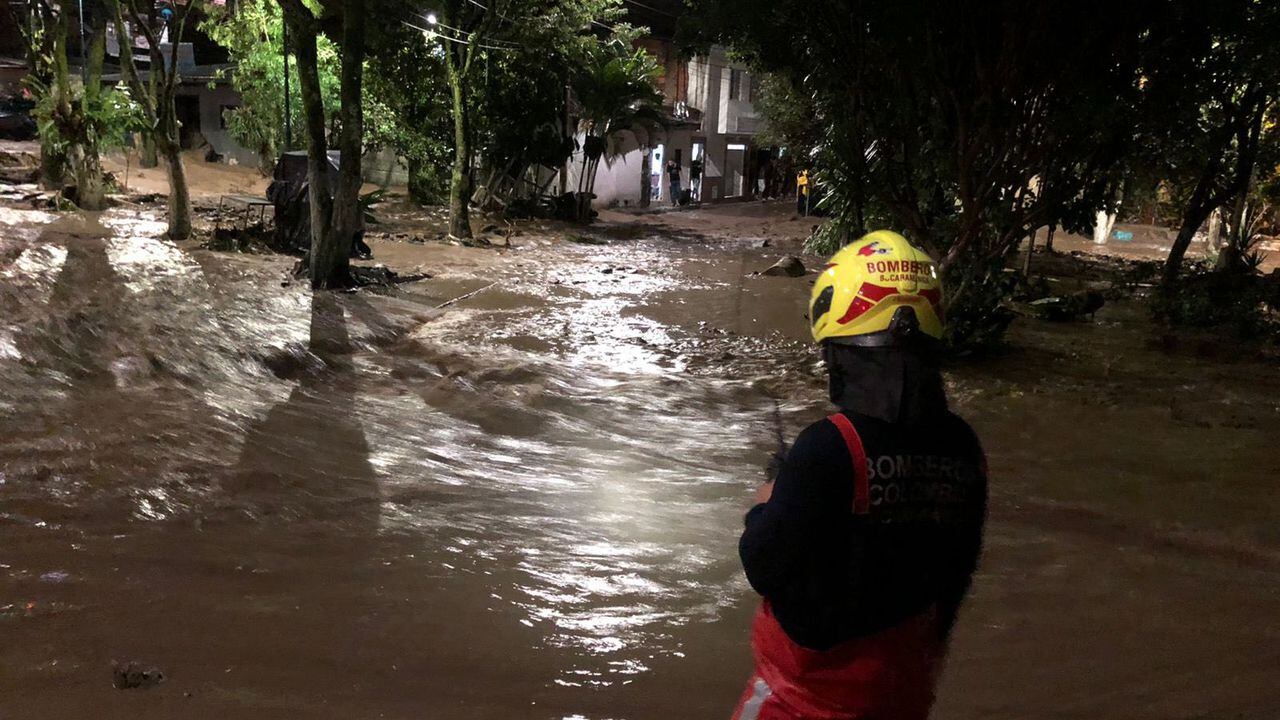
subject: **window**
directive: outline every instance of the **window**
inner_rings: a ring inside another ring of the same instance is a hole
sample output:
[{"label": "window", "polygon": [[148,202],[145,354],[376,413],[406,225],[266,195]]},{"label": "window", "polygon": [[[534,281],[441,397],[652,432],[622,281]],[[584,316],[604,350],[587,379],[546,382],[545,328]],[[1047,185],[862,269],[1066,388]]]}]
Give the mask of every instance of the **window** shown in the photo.
[{"label": "window", "polygon": [[729,100],[740,100],[741,86],[741,81],[742,71],[735,69],[730,69]]}]

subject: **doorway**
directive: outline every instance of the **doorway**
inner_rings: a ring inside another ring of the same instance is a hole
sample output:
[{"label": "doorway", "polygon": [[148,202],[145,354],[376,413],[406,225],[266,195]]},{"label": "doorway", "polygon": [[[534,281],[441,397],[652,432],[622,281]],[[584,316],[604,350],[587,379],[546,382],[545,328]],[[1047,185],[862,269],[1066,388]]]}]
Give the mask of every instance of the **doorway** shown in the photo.
[{"label": "doorway", "polygon": [[199,107],[199,97],[195,95],[182,95],[174,98],[175,104],[175,113],[178,120],[181,124],[179,139],[181,148],[185,150],[192,149],[196,146],[197,142],[196,138],[200,133],[201,128]]},{"label": "doorway", "polygon": [[665,166],[665,144],[658,144],[654,149],[652,155],[651,165],[649,169],[650,177],[650,196],[651,200],[662,200],[664,196],[663,185],[662,179]]},{"label": "doorway", "polygon": [[724,197],[739,197],[743,195],[744,168],[746,157],[746,144],[731,143],[726,146],[725,173],[724,171],[725,185]]}]

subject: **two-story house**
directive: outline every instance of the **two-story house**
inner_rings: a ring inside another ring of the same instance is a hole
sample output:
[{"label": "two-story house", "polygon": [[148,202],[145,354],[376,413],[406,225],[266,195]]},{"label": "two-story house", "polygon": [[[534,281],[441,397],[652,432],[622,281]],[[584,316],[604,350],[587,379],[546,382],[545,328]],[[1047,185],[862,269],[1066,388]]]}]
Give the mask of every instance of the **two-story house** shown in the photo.
[{"label": "two-story house", "polygon": [[[661,69],[659,83],[665,99],[665,128],[651,133],[620,132],[611,140],[609,161],[601,164],[595,183],[596,206],[642,207],[672,204],[667,166],[673,161],[680,170],[680,190],[689,190],[694,202],[709,202],[756,196],[761,189],[758,169],[769,154],[758,149],[753,140],[762,128],[762,120],[753,103],[759,94],[759,81],[740,63],[732,61],[721,47],[691,60],[681,58],[673,42],[676,18],[682,6],[680,2],[650,2],[632,6],[628,20],[649,28],[651,34],[637,43],[657,59]],[[570,163],[569,187],[576,186],[578,163]]]}]

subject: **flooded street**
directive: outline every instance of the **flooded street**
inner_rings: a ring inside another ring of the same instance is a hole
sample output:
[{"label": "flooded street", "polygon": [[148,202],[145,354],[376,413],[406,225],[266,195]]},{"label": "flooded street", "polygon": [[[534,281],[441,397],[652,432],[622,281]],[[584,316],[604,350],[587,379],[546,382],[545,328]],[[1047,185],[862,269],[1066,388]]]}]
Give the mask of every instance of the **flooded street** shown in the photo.
[{"label": "flooded street", "polygon": [[[433,274],[392,294],[316,294],[286,279],[292,258],[226,255],[169,243],[156,217],[118,209],[96,217],[0,209],[0,718],[516,718],[600,720],[728,717],[750,669],[747,626],[756,601],[735,553],[742,518],[771,451],[826,411],[824,380],[803,321],[809,280],[752,276],[783,252],[741,232],[701,235],[649,218],[597,229],[577,243],[551,237],[516,238],[512,250],[373,242],[380,263]],[[1157,350],[1136,304],[1114,303],[1089,324],[1020,323],[1004,356],[958,364],[948,376],[953,403],[982,433],[991,463],[992,502],[985,560],[959,624],[935,716],[943,720],[1039,718],[1255,720],[1280,717],[1280,493],[1280,378],[1272,362]],[[113,662],[163,671],[159,686],[121,691],[113,686]],[[679,222],[715,224],[712,210]]]}]

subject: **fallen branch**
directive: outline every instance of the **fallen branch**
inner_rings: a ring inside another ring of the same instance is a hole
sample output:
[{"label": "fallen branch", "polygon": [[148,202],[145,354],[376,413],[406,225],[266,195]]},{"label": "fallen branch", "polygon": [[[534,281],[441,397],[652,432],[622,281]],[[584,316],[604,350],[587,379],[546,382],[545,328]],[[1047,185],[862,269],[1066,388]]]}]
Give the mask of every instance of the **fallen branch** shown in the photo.
[{"label": "fallen branch", "polygon": [[485,286],[457,297],[435,306],[435,309],[442,309],[456,303],[474,296],[498,284],[496,281]]}]

